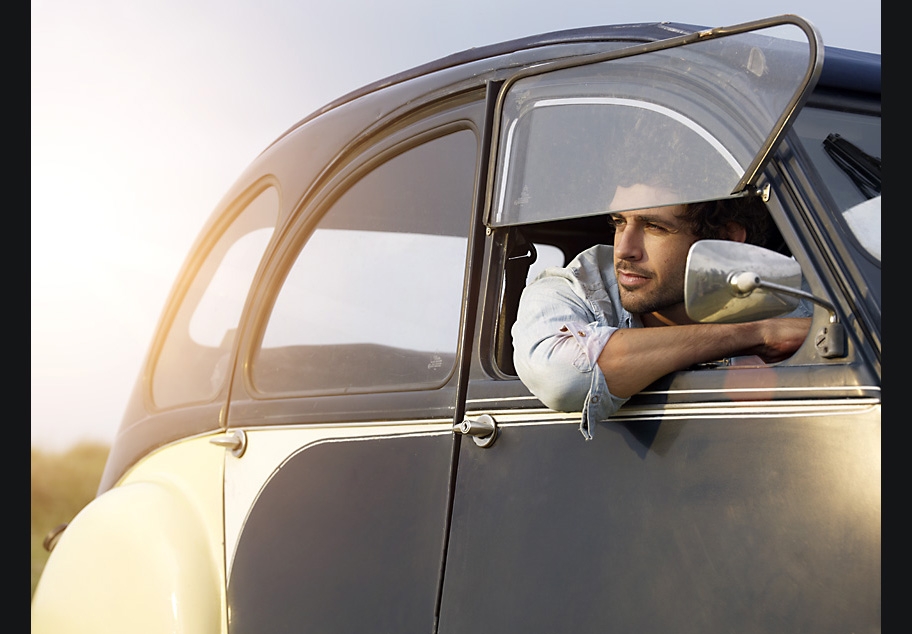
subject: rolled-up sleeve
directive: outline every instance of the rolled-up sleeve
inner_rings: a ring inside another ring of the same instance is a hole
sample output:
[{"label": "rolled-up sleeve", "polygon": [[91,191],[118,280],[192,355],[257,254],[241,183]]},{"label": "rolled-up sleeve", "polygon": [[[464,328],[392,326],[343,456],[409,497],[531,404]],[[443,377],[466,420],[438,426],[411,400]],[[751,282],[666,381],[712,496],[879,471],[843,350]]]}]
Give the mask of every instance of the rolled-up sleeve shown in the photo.
[{"label": "rolled-up sleeve", "polygon": [[520,301],[517,319],[512,329],[515,368],[520,379],[546,406],[559,411],[581,411],[581,431],[587,439],[591,438],[590,423],[606,418],[616,412],[627,400],[611,395],[597,360],[608,340],[619,327],[608,310],[593,310],[592,301],[609,301],[600,283],[587,286],[586,271],[581,276],[579,267],[572,264],[566,269],[548,269],[525,289]]}]

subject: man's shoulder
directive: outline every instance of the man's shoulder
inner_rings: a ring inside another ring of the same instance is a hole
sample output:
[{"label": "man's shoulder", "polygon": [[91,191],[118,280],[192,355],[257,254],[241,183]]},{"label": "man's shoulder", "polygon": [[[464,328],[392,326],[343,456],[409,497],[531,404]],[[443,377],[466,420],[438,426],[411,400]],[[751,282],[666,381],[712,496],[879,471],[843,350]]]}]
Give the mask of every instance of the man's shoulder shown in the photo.
[{"label": "man's shoulder", "polygon": [[579,253],[570,263],[567,268],[571,271],[576,278],[585,283],[591,284],[597,282],[611,284],[614,280],[613,246],[601,244],[597,244]]},{"label": "man's shoulder", "polygon": [[581,296],[590,296],[594,294],[600,294],[598,289],[603,289],[616,284],[613,261],[613,246],[599,244],[588,248],[577,255],[564,267],[549,267],[542,271],[530,287],[537,287],[544,292],[552,292],[556,289],[560,290],[565,282],[569,282],[573,292]]}]

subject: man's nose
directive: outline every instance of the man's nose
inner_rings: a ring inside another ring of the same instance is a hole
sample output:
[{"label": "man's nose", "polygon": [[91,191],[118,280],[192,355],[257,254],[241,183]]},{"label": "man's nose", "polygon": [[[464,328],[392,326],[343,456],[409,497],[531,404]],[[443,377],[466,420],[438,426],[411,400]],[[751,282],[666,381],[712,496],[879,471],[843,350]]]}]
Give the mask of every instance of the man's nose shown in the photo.
[{"label": "man's nose", "polygon": [[638,260],[642,258],[642,232],[635,227],[629,225],[616,232],[614,244],[616,255],[619,259],[630,260]]}]

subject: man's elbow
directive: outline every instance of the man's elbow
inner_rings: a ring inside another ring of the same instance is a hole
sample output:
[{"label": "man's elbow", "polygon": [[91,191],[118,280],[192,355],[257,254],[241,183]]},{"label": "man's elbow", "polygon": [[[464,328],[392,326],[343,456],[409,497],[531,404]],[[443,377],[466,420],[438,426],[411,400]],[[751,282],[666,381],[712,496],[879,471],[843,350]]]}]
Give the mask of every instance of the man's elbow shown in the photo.
[{"label": "man's elbow", "polygon": [[591,384],[591,376],[573,369],[549,367],[549,365],[535,367],[518,363],[515,367],[520,378],[529,390],[548,408],[558,411],[581,411]]}]

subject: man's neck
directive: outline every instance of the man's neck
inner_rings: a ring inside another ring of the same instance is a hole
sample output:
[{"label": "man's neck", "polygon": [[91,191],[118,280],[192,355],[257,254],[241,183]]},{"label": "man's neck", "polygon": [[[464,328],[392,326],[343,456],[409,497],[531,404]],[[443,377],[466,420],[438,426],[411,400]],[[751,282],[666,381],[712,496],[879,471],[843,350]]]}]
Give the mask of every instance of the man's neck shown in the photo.
[{"label": "man's neck", "polygon": [[653,327],[674,326],[694,323],[687,315],[683,306],[670,309],[645,313],[639,315],[641,321],[644,327]]}]

